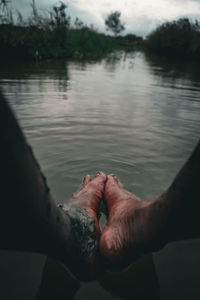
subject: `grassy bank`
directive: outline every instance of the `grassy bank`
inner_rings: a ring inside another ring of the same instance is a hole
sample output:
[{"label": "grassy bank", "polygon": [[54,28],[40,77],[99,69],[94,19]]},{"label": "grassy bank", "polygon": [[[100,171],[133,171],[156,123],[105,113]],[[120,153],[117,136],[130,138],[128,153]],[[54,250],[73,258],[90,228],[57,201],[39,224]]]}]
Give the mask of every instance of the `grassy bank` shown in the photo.
[{"label": "grassy bank", "polygon": [[135,50],[140,49],[140,48],[143,44],[143,38],[134,34],[126,34],[128,35],[121,36],[117,36],[117,41],[118,41],[121,48],[126,51],[131,51]]},{"label": "grassy bank", "polygon": [[68,29],[64,27],[51,29],[49,28],[39,28],[36,26],[22,26],[10,24],[0,24],[0,55],[1,59],[12,59],[14,60],[19,59],[26,60],[60,58],[73,58],[84,59],[89,58],[93,59],[102,57],[106,54],[118,48],[119,44],[117,40],[111,37],[96,32],[86,27],[78,29]]},{"label": "grassy bank", "polygon": [[77,18],[73,22],[67,12],[67,7],[64,3],[60,2],[52,8],[52,11],[45,15],[42,15],[37,11],[34,0],[32,0],[32,14],[25,21],[22,16],[18,11],[18,16],[12,14],[12,11],[0,9],[0,59],[3,60],[10,59],[14,60],[18,59],[25,60],[32,60],[62,58],[91,59],[95,59],[100,58],[120,47],[116,38],[100,33],[91,26],[89,27]]},{"label": "grassy bank", "polygon": [[175,57],[185,57],[189,58],[200,59],[200,23],[197,21],[193,22],[186,18],[183,18],[176,21],[171,22],[167,22],[163,24],[157,28],[146,38],[145,45],[145,49],[148,51],[168,56]]}]

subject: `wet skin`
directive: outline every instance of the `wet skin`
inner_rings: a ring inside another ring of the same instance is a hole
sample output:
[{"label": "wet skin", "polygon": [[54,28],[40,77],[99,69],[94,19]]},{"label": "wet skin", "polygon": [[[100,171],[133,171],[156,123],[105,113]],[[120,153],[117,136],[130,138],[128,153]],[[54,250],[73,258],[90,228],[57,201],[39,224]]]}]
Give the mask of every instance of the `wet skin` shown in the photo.
[{"label": "wet skin", "polygon": [[[102,273],[101,265],[114,271],[118,271],[128,266],[140,256],[146,253],[160,250],[168,243],[172,241],[192,238],[196,238],[200,236],[198,219],[191,206],[188,206],[188,199],[199,199],[199,177],[194,177],[191,171],[195,154],[200,152],[200,144],[198,144],[196,149],[191,157],[178,174],[168,189],[160,196],[156,198],[148,200],[142,200],[135,195],[125,190],[116,175],[111,174],[107,176],[100,171],[93,180],[90,175],[86,175],[83,183],[80,188],[73,196],[71,200],[78,207],[82,207],[86,209],[88,215],[94,219],[95,228],[99,245],[100,256],[88,256],[86,271],[92,274],[91,278]],[[101,234],[98,222],[98,209],[102,199],[107,207],[108,217],[107,223]],[[194,164],[194,174],[198,173],[196,170],[196,164]],[[190,214],[190,223],[185,221]]]},{"label": "wet skin", "polygon": [[113,268],[120,268],[128,266],[134,259],[143,254],[152,251],[156,251],[160,249],[166,244],[170,242],[200,237],[199,215],[200,205],[200,163],[200,141],[199,141],[189,158],[185,163],[176,176],[167,190],[163,192],[160,196],[150,200],[142,201],[137,197],[124,189],[116,176],[108,174],[105,186],[104,198],[108,209],[108,222],[102,233],[100,241],[100,250],[109,267]]},{"label": "wet skin", "polygon": [[[164,244],[160,237],[164,220],[162,213],[164,206],[161,199],[143,201],[133,194],[124,189],[122,185],[119,181],[116,175],[110,175],[106,176],[103,172],[99,172],[93,180],[90,175],[86,175],[82,184],[77,192],[73,194],[69,202],[80,207],[85,208],[89,216],[93,217],[95,221],[95,226],[101,257],[97,256],[89,256],[87,262],[86,270],[91,279],[97,277],[102,273],[103,265],[113,270],[120,270],[127,266],[144,253],[162,248]],[[108,211],[108,221],[101,235],[98,221],[98,211],[99,205],[102,199],[104,200]]]},{"label": "wet skin", "polygon": [[[98,211],[99,205],[103,197],[105,187],[105,183],[107,176],[102,172],[98,172],[93,180],[90,175],[86,175],[80,187],[70,198],[67,202],[67,206],[63,205],[64,211],[70,205],[77,206],[78,208],[82,208],[86,210],[87,214],[94,219],[94,223],[96,234],[97,248],[99,241],[101,232],[100,231],[98,220]],[[78,273],[80,279],[89,280],[93,280],[100,276],[102,272],[102,266],[100,260],[100,256],[99,249],[97,249],[97,252],[92,254],[88,253],[88,256],[82,266],[79,262],[78,269]],[[77,274],[76,270],[72,267],[74,273]]]},{"label": "wet skin", "polygon": [[99,205],[103,197],[104,190],[105,188],[105,184],[107,177],[103,172],[98,172],[93,180],[90,175],[86,175],[78,191],[75,192],[69,200],[69,202],[73,203],[73,205],[76,205],[85,208],[88,214],[89,215],[94,218],[95,222],[95,226],[98,236],[99,239],[100,235],[100,230],[98,222],[98,216],[97,218]]},{"label": "wet skin", "polygon": [[163,247],[164,243],[161,238],[161,233],[165,222],[162,213],[164,207],[162,204],[162,199],[151,200],[143,201],[123,188],[116,175],[108,175],[105,187],[104,197],[108,212],[108,221],[102,233],[100,241],[100,251],[106,262],[108,267],[112,270],[120,270],[129,265],[135,259],[146,252],[157,250]]}]

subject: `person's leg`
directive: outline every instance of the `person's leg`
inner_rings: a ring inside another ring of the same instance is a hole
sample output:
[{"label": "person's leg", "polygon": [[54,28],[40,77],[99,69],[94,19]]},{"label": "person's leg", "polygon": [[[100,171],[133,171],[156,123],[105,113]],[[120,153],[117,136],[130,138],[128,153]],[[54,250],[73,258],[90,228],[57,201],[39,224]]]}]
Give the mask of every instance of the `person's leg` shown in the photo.
[{"label": "person's leg", "polygon": [[54,300],[56,299],[61,300],[73,300],[81,285],[79,281],[72,276],[71,275],[66,269],[65,267],[54,260],[48,257],[45,264],[42,274],[42,278],[40,286],[37,292],[37,296],[36,296],[35,300],[45,300],[43,299]]},{"label": "person's leg", "polygon": [[[31,149],[26,140],[13,114],[1,93],[0,94],[0,175],[1,192],[0,201],[1,205],[0,216],[0,249],[12,249],[44,253],[63,261],[75,274],[87,278],[91,277],[95,274],[89,274],[92,269],[88,265],[88,257],[95,256],[97,251],[98,228],[95,224],[96,218],[94,209],[88,209],[91,200],[92,208],[94,208],[93,197],[95,198],[96,210],[103,192],[104,186],[98,182],[100,181],[104,182],[106,178],[105,174],[100,174],[99,178],[94,179],[93,189],[88,183],[88,207],[86,207],[84,199],[71,208],[66,211],[57,206],[50,193],[49,188]],[[80,244],[80,231],[90,239],[90,247]],[[84,246],[85,251],[83,256],[80,250]],[[81,266],[83,269],[81,273]]]},{"label": "person's leg", "polygon": [[[105,187],[105,183],[107,176],[102,172],[98,172],[93,180],[90,175],[86,175],[83,182],[77,192],[74,193],[71,197],[65,204],[61,205],[63,211],[70,215],[71,224],[73,225],[74,231],[73,238],[76,242],[73,249],[73,257],[71,262],[73,267],[77,266],[77,271],[80,278],[86,278],[86,269],[89,274],[95,274],[99,277],[103,269],[101,264],[99,252],[99,248],[100,230],[98,220],[98,210],[100,202],[103,197]],[[76,257],[80,257],[83,258],[83,263],[82,260],[77,261]],[[85,265],[85,261],[87,261],[87,266]],[[73,240],[71,244],[74,244]]]},{"label": "person's leg", "polygon": [[124,189],[118,179],[115,175],[109,175],[105,187],[105,198],[109,216],[108,221],[101,236],[100,245],[100,251],[111,268],[121,268],[126,266],[140,255],[150,251],[155,251],[162,248],[166,243],[177,240],[200,237],[200,220],[199,216],[200,200],[200,141],[191,156],[180,171],[167,191],[163,193],[160,197],[150,200],[142,201],[137,197]]}]

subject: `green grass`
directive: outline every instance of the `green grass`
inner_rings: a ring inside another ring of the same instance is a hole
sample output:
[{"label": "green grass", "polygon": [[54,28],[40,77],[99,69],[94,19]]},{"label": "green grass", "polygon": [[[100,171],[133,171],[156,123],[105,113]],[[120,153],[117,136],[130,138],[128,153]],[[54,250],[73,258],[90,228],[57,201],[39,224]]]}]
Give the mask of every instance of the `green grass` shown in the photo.
[{"label": "green grass", "polygon": [[101,33],[97,33],[89,28],[85,27],[78,29],[69,29],[65,27],[57,27],[53,29],[48,28],[39,28],[36,26],[19,26],[6,24],[2,24],[0,27],[0,55],[1,59],[14,59],[31,60],[35,59],[35,53],[38,52],[41,59],[67,58],[86,59],[94,59],[102,57],[114,50],[119,48],[119,42],[114,38]]},{"label": "green grass", "polygon": [[[68,58],[85,60],[83,59],[98,59],[104,57],[109,53],[119,49],[132,50],[141,43],[142,38],[133,34],[129,34],[125,36],[109,36],[103,33],[99,33],[93,26],[89,27],[86,25],[77,17],[73,22],[67,11],[67,6],[64,2],[60,1],[53,6],[51,11],[45,14],[42,14],[38,11],[34,0],[31,1],[32,13],[25,21],[20,11],[16,20],[16,15],[9,6],[9,2],[0,6],[0,60],[20,60],[24,60]],[[0,0],[0,4],[4,2]]]},{"label": "green grass", "polygon": [[69,30],[68,35],[68,44],[70,53],[70,57],[75,58],[89,58],[93,59],[105,56],[108,53],[114,50],[119,48],[119,44],[117,40],[114,38],[101,33],[98,33],[89,29],[89,28],[86,27],[78,30],[77,29],[73,29]]}]

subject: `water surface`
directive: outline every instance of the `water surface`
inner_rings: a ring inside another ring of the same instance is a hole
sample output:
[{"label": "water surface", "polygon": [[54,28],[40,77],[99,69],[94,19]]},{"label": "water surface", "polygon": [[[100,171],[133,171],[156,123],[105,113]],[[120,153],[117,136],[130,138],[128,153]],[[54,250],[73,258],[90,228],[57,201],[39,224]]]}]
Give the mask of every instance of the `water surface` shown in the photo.
[{"label": "water surface", "polygon": [[[94,174],[101,169],[108,174],[113,173],[117,174],[127,189],[144,199],[159,195],[166,189],[198,141],[200,132],[200,67],[193,62],[173,61],[144,56],[141,52],[136,52],[127,54],[120,52],[99,62],[93,63],[81,63],[65,61],[6,66],[2,66],[0,72],[0,85],[3,89],[33,149],[48,180],[53,196],[57,202],[64,202],[69,195],[76,190],[85,174]],[[200,295],[198,280],[200,269],[199,241],[171,244],[154,256],[154,264],[151,255],[146,258],[128,273],[127,278],[108,278],[101,284],[103,288],[98,284],[84,285],[78,291],[74,299],[93,299],[99,290],[99,299],[116,299],[120,298],[129,299],[139,299],[138,292],[134,295],[133,286],[133,280],[142,290],[142,286],[153,295],[155,300],[160,284],[161,292],[161,299],[199,299]],[[120,287],[121,291],[115,292],[112,286],[112,282],[126,282],[125,286]],[[148,276],[152,278],[151,287],[148,287]],[[47,267],[53,263],[49,262]]]}]

